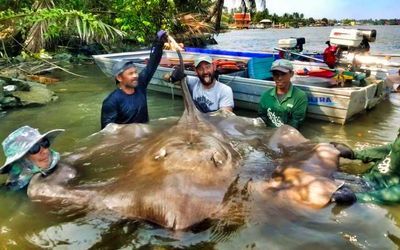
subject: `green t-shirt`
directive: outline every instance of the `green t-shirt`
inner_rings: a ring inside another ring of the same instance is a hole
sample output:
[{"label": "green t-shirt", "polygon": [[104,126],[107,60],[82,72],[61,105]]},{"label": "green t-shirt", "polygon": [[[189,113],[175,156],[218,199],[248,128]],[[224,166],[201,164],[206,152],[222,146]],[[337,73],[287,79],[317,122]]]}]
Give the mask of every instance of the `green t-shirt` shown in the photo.
[{"label": "green t-shirt", "polygon": [[358,151],[355,152],[355,158],[362,160],[365,162],[373,162],[375,163],[370,171],[362,176],[366,180],[372,185],[372,190],[368,192],[358,193],[356,194],[359,201],[389,204],[398,203],[400,202],[400,136],[398,136],[396,140],[391,144],[378,147],[370,148]]},{"label": "green t-shirt", "polygon": [[394,184],[400,184],[400,136],[391,144],[386,145],[378,147],[369,148],[355,152],[355,158],[363,161],[364,162],[373,162],[375,163],[371,170],[366,174],[364,175],[366,179],[374,183],[375,186],[382,188],[390,186]]},{"label": "green t-shirt", "polygon": [[258,114],[263,119],[267,126],[274,127],[279,127],[285,124],[298,128],[300,124],[304,121],[308,104],[308,101],[306,93],[295,86],[291,85],[287,94],[279,99],[276,93],[276,88],[273,88],[263,93],[260,100]]}]

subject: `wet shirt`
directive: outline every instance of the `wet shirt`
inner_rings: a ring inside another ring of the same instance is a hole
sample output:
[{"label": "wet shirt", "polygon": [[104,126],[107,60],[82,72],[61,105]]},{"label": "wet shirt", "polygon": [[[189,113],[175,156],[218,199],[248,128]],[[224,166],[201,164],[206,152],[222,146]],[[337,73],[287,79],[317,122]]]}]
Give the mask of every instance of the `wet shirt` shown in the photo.
[{"label": "wet shirt", "polygon": [[363,175],[363,178],[370,183],[372,190],[368,192],[360,193],[356,193],[358,200],[362,201],[382,203],[400,203],[400,137],[399,135],[393,143],[383,146],[370,148],[358,151],[355,152],[355,158],[363,161],[364,162],[372,162],[374,163],[370,171]]},{"label": "wet shirt", "polygon": [[194,102],[196,106],[200,111],[204,113],[216,111],[222,108],[227,107],[234,107],[233,93],[230,87],[218,81],[216,81],[214,86],[210,89],[204,88],[199,78],[192,76],[187,76],[187,83]]},{"label": "wet shirt", "polygon": [[258,113],[268,127],[279,127],[285,124],[298,128],[300,124],[304,121],[308,104],[307,96],[303,91],[296,87],[291,85],[288,92],[285,96],[278,97],[276,93],[276,88],[273,88],[265,92],[261,97],[259,105]]},{"label": "wet shirt", "polygon": [[119,88],[115,90],[104,100],[102,109],[101,125],[103,129],[107,124],[112,123],[122,124],[137,123],[145,123],[149,121],[147,105],[147,98],[146,87],[142,85],[138,85],[136,89],[134,94],[127,94]]},{"label": "wet shirt", "polygon": [[158,66],[162,56],[162,48],[163,44],[159,42],[156,42],[151,53],[149,62],[145,68],[140,73],[138,79],[138,85],[135,89],[135,93],[130,95],[125,93],[121,89],[117,89],[110,93],[103,102],[101,113],[101,126],[102,130],[109,123],[125,124],[134,123],[145,123],[149,121],[147,102],[147,87],[155,72]]}]

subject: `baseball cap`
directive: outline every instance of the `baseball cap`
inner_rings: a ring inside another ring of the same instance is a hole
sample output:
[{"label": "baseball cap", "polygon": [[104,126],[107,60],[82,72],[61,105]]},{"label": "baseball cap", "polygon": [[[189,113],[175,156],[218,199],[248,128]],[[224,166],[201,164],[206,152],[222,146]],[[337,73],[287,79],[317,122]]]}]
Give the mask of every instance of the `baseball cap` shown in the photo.
[{"label": "baseball cap", "polygon": [[117,61],[112,67],[112,74],[115,78],[120,74],[124,72],[126,70],[132,67],[136,67],[135,64],[136,63],[141,63],[144,61],[140,59],[131,59],[133,60],[125,61],[127,60]]},{"label": "baseball cap", "polygon": [[198,56],[200,57],[196,57],[194,62],[194,66],[197,67],[200,63],[204,61],[205,62],[207,62],[211,64],[212,62],[212,58],[209,56]]},{"label": "baseball cap", "polygon": [[274,61],[271,67],[271,70],[269,71],[280,71],[286,73],[290,72],[288,71],[293,71],[293,64],[288,60],[284,59],[280,59],[275,61]]}]

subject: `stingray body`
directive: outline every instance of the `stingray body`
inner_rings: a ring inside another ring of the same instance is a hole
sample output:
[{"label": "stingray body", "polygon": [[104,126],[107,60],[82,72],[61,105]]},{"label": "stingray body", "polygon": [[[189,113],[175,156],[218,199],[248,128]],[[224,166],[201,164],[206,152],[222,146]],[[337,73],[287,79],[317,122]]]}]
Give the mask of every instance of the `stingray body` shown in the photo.
[{"label": "stingray body", "polygon": [[[178,122],[167,129],[154,131],[151,126],[141,124],[119,125],[110,125],[93,137],[101,138],[101,144],[91,149],[86,149],[72,155],[65,160],[68,164],[61,164],[55,172],[49,176],[45,177],[38,175],[33,178],[28,189],[28,194],[33,201],[56,204],[65,204],[97,210],[110,210],[124,217],[142,219],[153,222],[164,227],[175,229],[181,229],[186,228],[216,214],[221,208],[224,196],[229,186],[236,178],[241,157],[234,147],[221,131],[204,119],[202,114],[195,108],[185,82],[183,82],[185,110]],[[69,165],[92,165],[90,158],[99,158],[104,153],[113,155],[117,158],[125,159],[124,165],[128,166],[118,175],[110,177],[108,182],[98,183],[94,185],[82,185],[77,181],[81,176],[78,170]]]},{"label": "stingray body", "polygon": [[280,150],[281,154],[277,160],[277,166],[272,175],[271,179],[261,182],[252,183],[253,189],[263,195],[269,195],[275,198],[297,205],[301,205],[314,208],[322,208],[331,202],[331,197],[344,183],[333,180],[333,173],[338,170],[339,160],[339,151],[332,145],[328,143],[313,143],[304,138],[298,131],[291,127],[286,125],[279,128],[274,134],[269,141],[269,147],[276,150]]},{"label": "stingray body", "polygon": [[[50,176],[35,175],[28,186],[28,196],[35,201],[60,207],[69,207],[99,211],[110,211],[124,218],[143,219],[174,230],[184,229],[210,218],[216,218],[228,210],[225,206],[229,202],[232,185],[236,185],[238,178],[244,178],[243,184],[252,179],[259,180],[251,185],[259,194],[276,193],[302,204],[322,206],[326,204],[337,186],[329,179],[330,173],[337,168],[338,152],[326,145],[311,146],[298,131],[288,126],[277,129],[267,129],[259,126],[257,120],[221,114],[213,116],[201,114],[195,107],[184,79],[181,84],[185,109],[180,119],[173,121],[159,121],[166,126],[159,126],[140,124],[118,125],[113,124],[87,139],[95,143],[66,157]],[[245,156],[255,148],[261,149],[263,157],[281,159],[274,176],[267,175],[263,168],[247,170],[244,166]],[[84,181],[91,176],[86,173],[88,169],[104,173],[101,180]],[[319,193],[318,198],[309,198],[313,192]],[[308,195],[303,194],[308,187]],[[105,171],[101,166],[107,166]]]}]

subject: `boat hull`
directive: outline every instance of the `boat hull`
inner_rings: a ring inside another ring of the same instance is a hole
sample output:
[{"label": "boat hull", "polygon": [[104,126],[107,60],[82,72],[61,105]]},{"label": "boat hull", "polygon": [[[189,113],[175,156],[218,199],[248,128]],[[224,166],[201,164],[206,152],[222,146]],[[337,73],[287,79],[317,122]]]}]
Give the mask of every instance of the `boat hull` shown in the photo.
[{"label": "boat hull", "polygon": [[[390,91],[383,80],[376,80],[364,87],[331,88],[293,83],[307,93],[309,104],[307,115],[308,117],[341,124],[345,124],[357,115],[375,106],[381,101],[386,98]],[[235,73],[228,75],[220,75],[219,80],[232,88],[235,102],[235,107],[257,111],[260,98],[263,93],[269,89],[275,87],[274,81],[252,79],[240,76],[239,72],[236,76]],[[113,64],[117,61],[121,60],[144,59],[149,57],[149,51],[136,51],[138,52],[121,53],[98,55],[93,56],[97,65],[106,75],[111,76],[111,69]],[[173,69],[166,67],[159,66],[152,79],[148,88],[154,91],[181,96],[180,87],[167,82],[163,78],[164,74],[171,72]],[[173,58],[177,56],[174,51],[164,51],[163,57],[168,58]],[[183,58],[189,60],[194,59],[197,53],[187,53],[183,53]],[[211,57],[238,59],[238,57],[216,55]],[[144,68],[146,64],[135,63],[139,70]],[[191,71],[185,71],[189,75],[194,75],[195,73]],[[250,58],[240,57],[239,60],[247,60]]]}]

